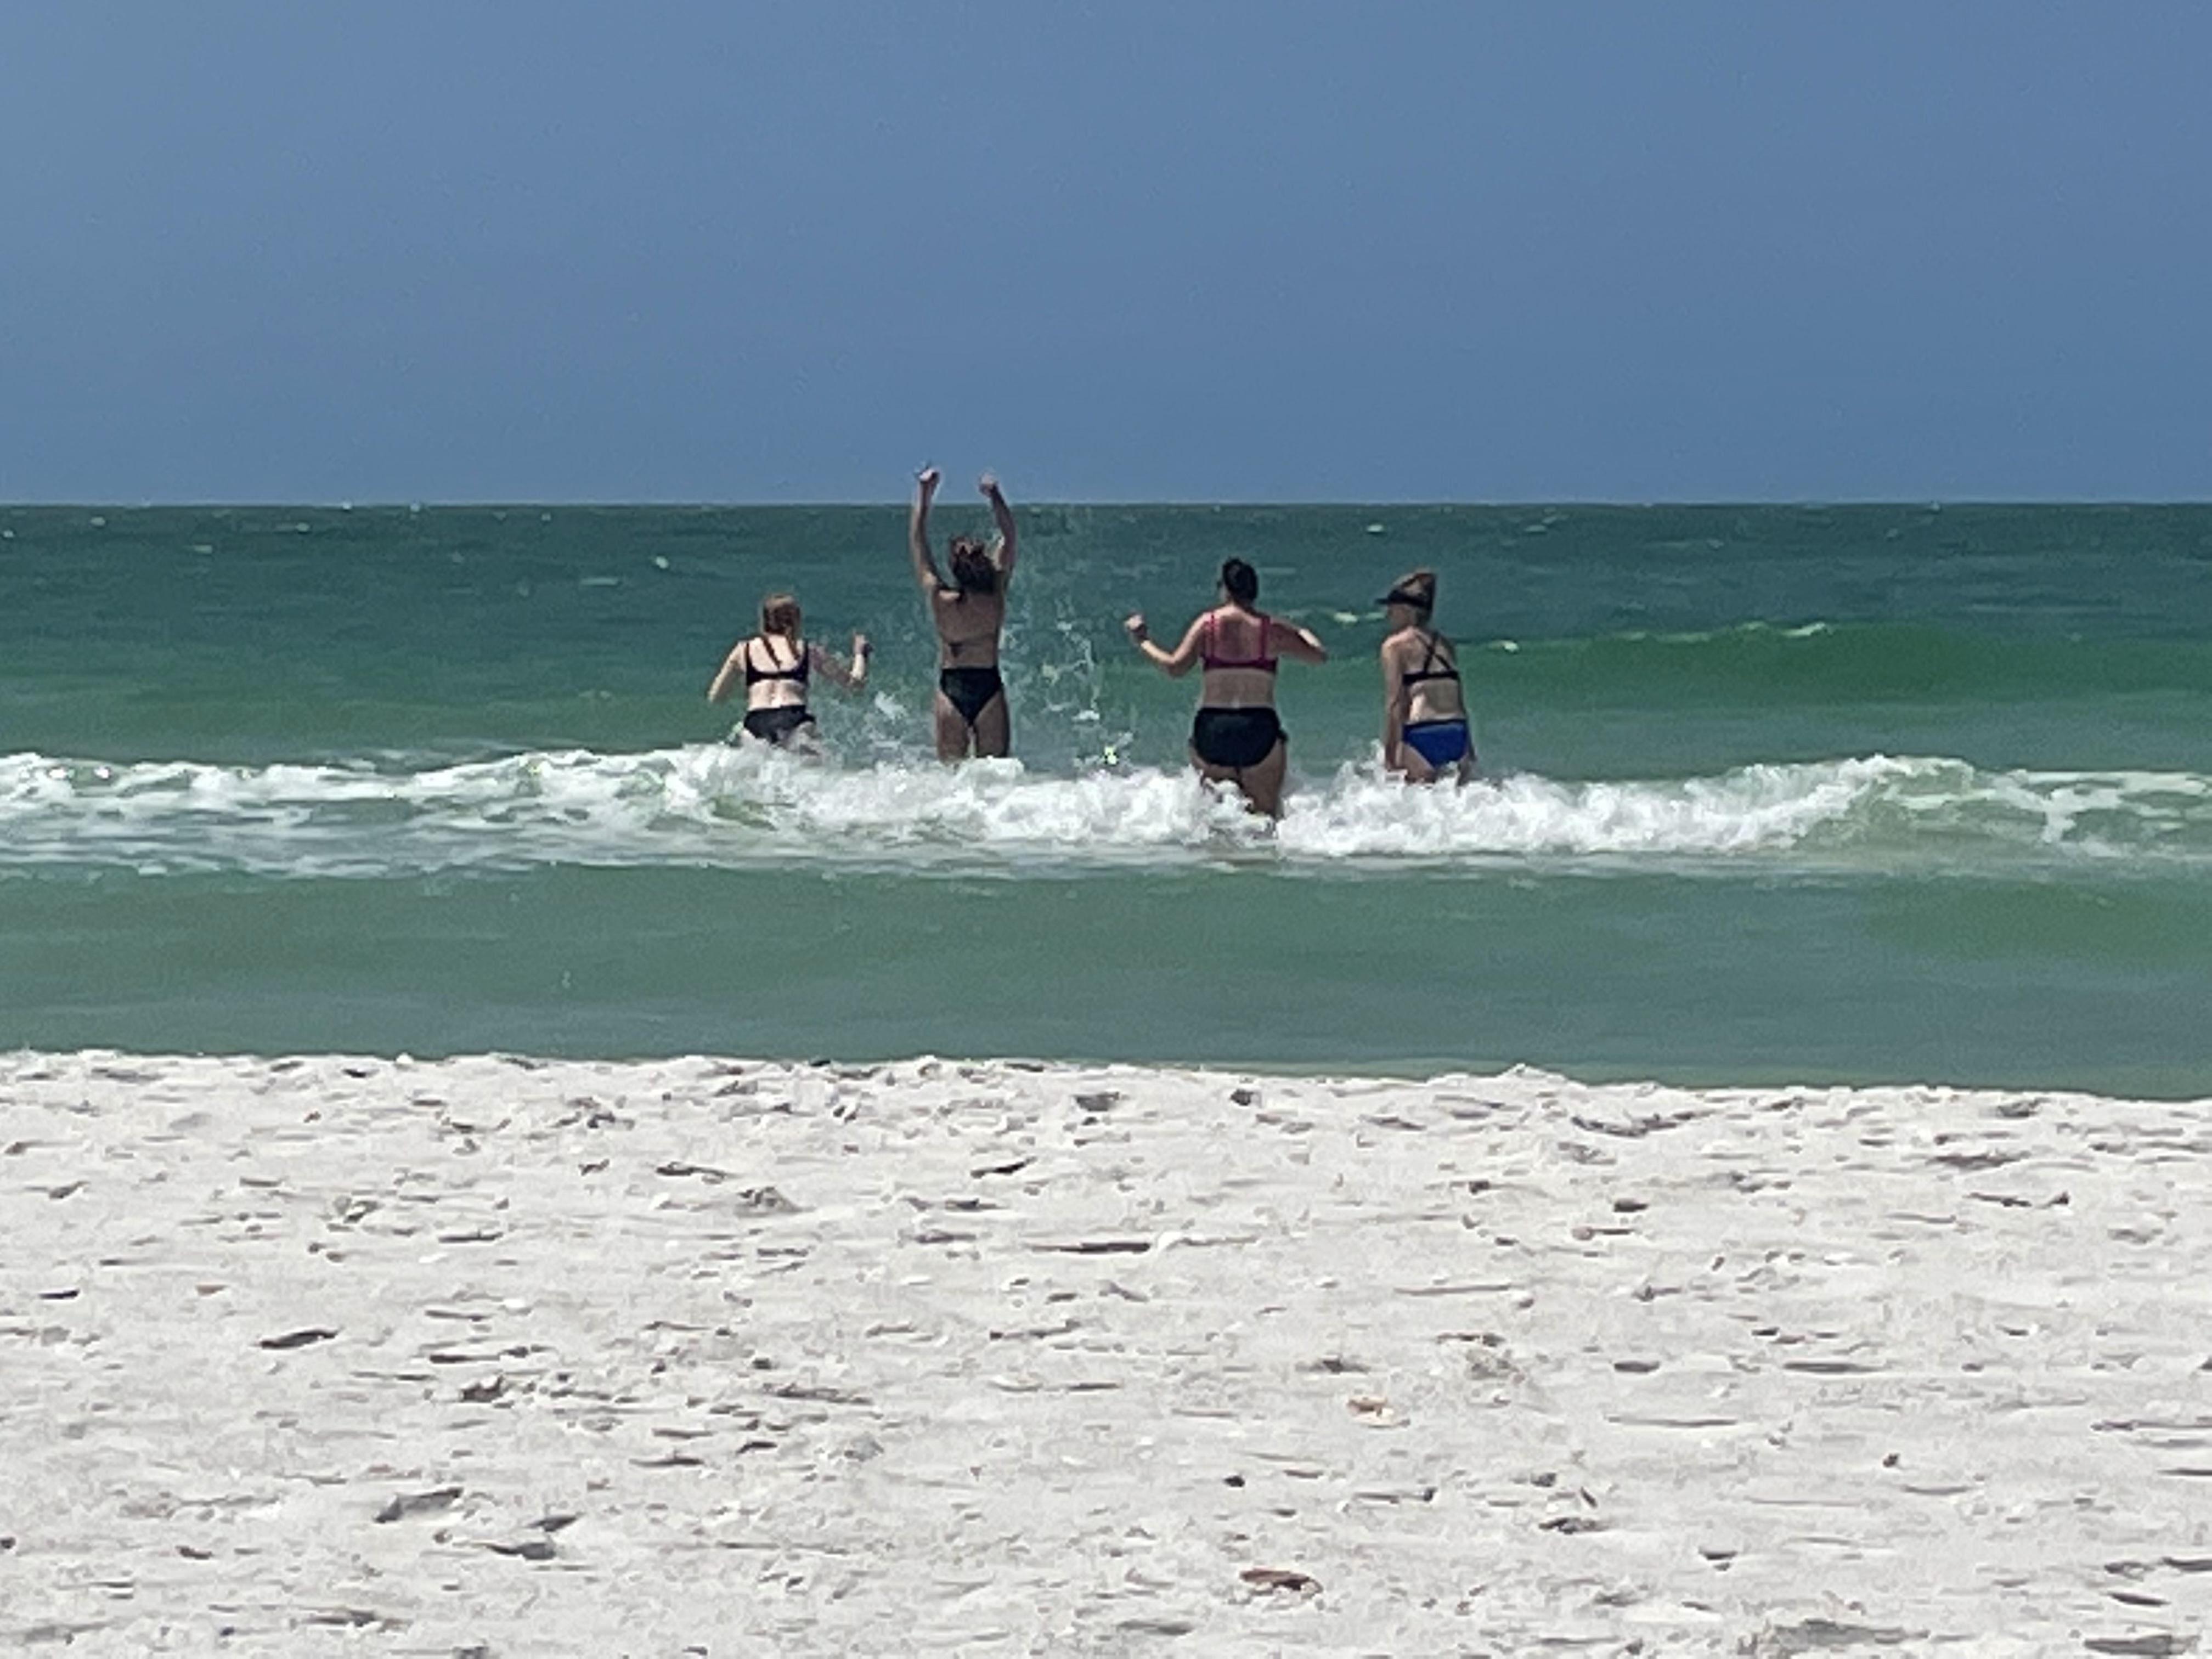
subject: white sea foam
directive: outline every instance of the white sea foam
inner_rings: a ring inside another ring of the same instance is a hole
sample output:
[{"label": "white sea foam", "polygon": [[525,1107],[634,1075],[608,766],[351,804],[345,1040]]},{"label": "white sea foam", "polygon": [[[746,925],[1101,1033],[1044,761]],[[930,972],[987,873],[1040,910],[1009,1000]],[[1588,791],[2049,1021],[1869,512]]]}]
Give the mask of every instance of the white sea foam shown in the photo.
[{"label": "white sea foam", "polygon": [[1749,767],[1692,779],[1569,781],[1523,774],[1461,789],[1410,787],[1355,765],[1293,787],[1285,820],[1273,831],[1183,770],[1116,766],[1053,775],[1006,760],[948,768],[899,757],[851,767],[756,750],[702,745],[641,753],[538,752],[456,763],[229,766],[174,761],[115,765],[19,754],[0,759],[0,867],[59,863],[164,871],[235,869],[259,874],[370,876],[552,865],[745,866],[797,862],[1036,875],[1130,865],[1194,865],[1253,852],[1293,868],[1420,863],[1486,869],[1522,860],[1641,863],[1703,869],[2013,866],[2037,858],[2212,861],[2212,779],[2197,774],[1980,772],[1960,760],[1879,757]]}]

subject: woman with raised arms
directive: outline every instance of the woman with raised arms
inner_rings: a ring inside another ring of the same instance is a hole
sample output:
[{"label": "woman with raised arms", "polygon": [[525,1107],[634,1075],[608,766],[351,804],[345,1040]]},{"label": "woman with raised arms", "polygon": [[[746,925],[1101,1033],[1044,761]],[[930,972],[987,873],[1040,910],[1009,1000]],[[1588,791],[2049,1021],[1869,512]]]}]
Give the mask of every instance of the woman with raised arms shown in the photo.
[{"label": "woman with raised arms", "polygon": [[908,550],[916,580],[923,591],[939,642],[939,683],[933,708],[936,751],[940,760],[1005,757],[1010,752],[1010,718],[999,665],[1000,637],[1005,617],[1005,591],[1017,559],[1014,518],[995,477],[986,472],[978,485],[992,512],[997,538],[990,545],[975,538],[956,536],[948,544],[949,580],[939,572],[928,540],[927,514],[941,477],[935,467],[920,471],[909,516]]},{"label": "woman with raised arms", "polygon": [[1207,781],[1233,782],[1252,808],[1271,818],[1280,817],[1287,741],[1273,701],[1279,655],[1316,663],[1326,660],[1326,649],[1311,631],[1257,610],[1258,574],[1244,559],[1231,557],[1220,568],[1218,604],[1194,619],[1173,652],[1152,641],[1142,613],[1130,615],[1124,625],[1133,644],[1169,676],[1179,678],[1194,666],[1202,668],[1200,698],[1188,743],[1193,765]]},{"label": "woman with raised arms", "polygon": [[820,646],[803,640],[801,609],[792,594],[777,591],[762,600],[759,631],[732,647],[706,693],[710,702],[720,703],[742,680],[747,705],[741,727],[749,738],[777,747],[812,748],[814,718],[806,706],[810,672],[816,669],[848,690],[864,685],[870,647],[865,635],[854,634],[850,667]]}]

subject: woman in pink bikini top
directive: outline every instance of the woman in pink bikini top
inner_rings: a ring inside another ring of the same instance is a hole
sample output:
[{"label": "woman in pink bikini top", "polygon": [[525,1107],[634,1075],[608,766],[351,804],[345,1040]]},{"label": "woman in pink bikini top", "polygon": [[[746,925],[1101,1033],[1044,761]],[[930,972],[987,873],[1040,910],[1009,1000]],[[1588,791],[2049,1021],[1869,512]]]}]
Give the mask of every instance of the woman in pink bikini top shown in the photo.
[{"label": "woman in pink bikini top", "polygon": [[1142,613],[1132,615],[1124,624],[1137,648],[1170,676],[1180,678],[1195,665],[1203,670],[1200,700],[1188,742],[1192,763],[1203,778],[1235,784],[1252,808],[1272,818],[1280,817],[1287,740],[1273,702],[1279,654],[1314,662],[1326,660],[1326,649],[1310,630],[1261,612],[1256,608],[1257,574],[1247,562],[1232,556],[1220,568],[1221,603],[1194,619],[1175,651],[1165,650],[1150,639]]}]

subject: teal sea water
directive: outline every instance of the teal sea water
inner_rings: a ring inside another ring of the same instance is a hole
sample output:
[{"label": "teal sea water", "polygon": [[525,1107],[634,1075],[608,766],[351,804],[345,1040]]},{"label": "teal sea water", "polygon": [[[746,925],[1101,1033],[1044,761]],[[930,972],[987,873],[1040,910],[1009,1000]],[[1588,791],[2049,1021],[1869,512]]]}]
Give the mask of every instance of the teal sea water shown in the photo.
[{"label": "teal sea water", "polygon": [[[903,507],[0,508],[0,1046],[216,1051],[525,1052],[613,1058],[702,1051],[858,1060],[929,1052],[1407,1072],[1512,1065],[1688,1083],[1911,1080],[2185,1095],[2212,1091],[2212,508],[2202,507],[1036,507],[1016,501],[1024,541],[1006,648],[1018,760],[943,769],[927,757],[932,651],[902,554]],[[1197,786],[1182,763],[1195,681],[1168,682],[1130,653],[1118,624],[1131,607],[1179,630],[1231,553],[1261,568],[1263,605],[1314,627],[1334,660],[1282,672],[1293,790],[1274,835]],[[1416,563],[1442,573],[1438,624],[1458,639],[1487,781],[1463,791],[1402,788],[1376,773],[1378,592]],[[865,694],[817,693],[829,755],[816,763],[731,747],[702,688],[768,586],[794,587],[817,638],[870,633],[879,652]],[[981,504],[941,507],[939,532],[983,525]]]}]

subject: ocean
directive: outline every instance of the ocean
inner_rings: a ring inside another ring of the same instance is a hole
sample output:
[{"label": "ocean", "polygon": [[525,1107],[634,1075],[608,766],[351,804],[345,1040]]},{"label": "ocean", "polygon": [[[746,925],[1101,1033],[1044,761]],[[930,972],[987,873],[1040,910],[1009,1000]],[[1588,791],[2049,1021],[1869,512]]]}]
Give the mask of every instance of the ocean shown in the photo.
[{"label": "ocean", "polygon": [[[1413,1074],[1526,1064],[1582,1078],[1716,1084],[1925,1082],[2173,1097],[2212,1091],[2212,507],[2196,506],[1030,506],[1016,500],[1023,540],[1005,652],[1018,758],[946,769],[928,757],[933,647],[904,559],[902,507],[0,507],[0,1047],[226,1053],[521,1054],[623,1059],[703,1052],[862,1062],[924,1053]],[[1281,671],[1291,790],[1273,833],[1195,783],[1182,755],[1196,681],[1169,682],[1130,651],[1120,620],[1138,607],[1171,638],[1233,553],[1260,568],[1262,606],[1311,626],[1333,659]],[[1403,787],[1378,775],[1380,593],[1401,569],[1439,571],[1438,626],[1458,640],[1485,779],[1465,790]],[[817,686],[823,759],[733,749],[703,687],[770,586],[796,591],[811,634],[842,651],[856,629],[878,647],[864,694]],[[939,533],[984,526],[981,503],[951,495]]]}]

